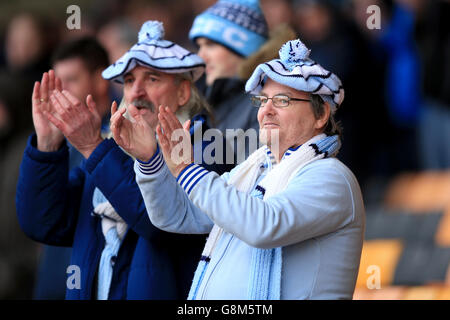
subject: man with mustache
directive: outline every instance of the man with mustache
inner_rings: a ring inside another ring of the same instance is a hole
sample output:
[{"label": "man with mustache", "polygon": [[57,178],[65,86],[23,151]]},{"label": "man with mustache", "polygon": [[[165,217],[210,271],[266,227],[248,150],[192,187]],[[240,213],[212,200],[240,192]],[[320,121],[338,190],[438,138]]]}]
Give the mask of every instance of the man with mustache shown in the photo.
[{"label": "man with mustache", "polygon": [[[205,240],[203,235],[179,235],[162,231],[151,225],[139,188],[136,183],[132,159],[120,149],[113,139],[103,139],[100,133],[101,121],[93,96],[89,95],[85,104],[69,91],[59,89],[57,79],[53,77],[51,83],[36,84],[33,94],[33,115],[36,132],[30,139],[24,155],[17,190],[18,216],[21,226],[27,235],[40,242],[57,245],[72,246],[72,266],[66,294],[66,299],[186,299],[195,265]],[[198,56],[171,42],[163,39],[164,31],[161,22],[149,21],[142,26],[137,43],[120,59],[103,71],[103,78],[124,83],[124,108],[117,113],[117,103],[113,103],[112,112],[122,115],[129,109],[132,117],[140,119],[153,129],[157,126],[157,110],[155,106],[168,105],[182,122],[195,115],[193,123],[203,123],[205,119],[206,104],[192,84],[204,72],[204,63]],[[66,143],[58,138],[63,135],[85,157],[83,163],[68,172],[68,153]],[[151,172],[158,168],[142,163],[145,172]],[[194,149],[204,148],[204,141],[194,141]],[[192,133],[206,128],[195,124],[191,129]],[[222,167],[214,164],[208,167],[212,170],[223,171]]]},{"label": "man with mustache", "polygon": [[[210,233],[190,289],[189,299],[351,299],[355,288],[364,236],[364,205],[358,182],[350,170],[335,157],[340,147],[340,130],[334,119],[334,113],[343,101],[344,93],[340,78],[308,58],[310,52],[299,39],[285,43],[279,52],[280,58],[259,65],[246,83],[246,91],[254,94],[252,101],[257,109],[261,140],[265,145],[256,151],[244,162],[231,171],[220,176],[196,164],[189,158],[180,158],[172,152],[179,142],[171,140],[171,135],[182,127],[169,108],[160,107],[158,129],[159,145],[143,133],[150,129],[138,118],[138,125],[128,126],[126,121],[113,116],[112,125],[114,136],[127,137],[131,139],[118,139],[119,144],[129,151],[140,150],[134,155],[139,159],[154,161],[164,158],[164,164],[151,172],[144,171],[140,162],[135,165],[136,178],[144,199],[151,221],[162,230],[185,233]],[[185,132],[185,139],[189,140],[189,135]]]}]

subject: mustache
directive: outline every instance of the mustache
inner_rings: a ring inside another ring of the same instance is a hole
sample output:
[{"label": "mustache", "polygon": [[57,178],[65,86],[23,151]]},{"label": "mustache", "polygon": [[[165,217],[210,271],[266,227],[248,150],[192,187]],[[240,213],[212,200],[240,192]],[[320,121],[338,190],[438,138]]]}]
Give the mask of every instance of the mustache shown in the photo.
[{"label": "mustache", "polygon": [[261,122],[261,124],[264,124],[268,122],[278,123],[278,119],[275,117],[265,117]]},{"label": "mustache", "polygon": [[155,111],[155,105],[150,101],[143,99],[135,99],[129,104],[133,104],[135,107],[140,108],[144,108],[149,109],[153,114]]}]

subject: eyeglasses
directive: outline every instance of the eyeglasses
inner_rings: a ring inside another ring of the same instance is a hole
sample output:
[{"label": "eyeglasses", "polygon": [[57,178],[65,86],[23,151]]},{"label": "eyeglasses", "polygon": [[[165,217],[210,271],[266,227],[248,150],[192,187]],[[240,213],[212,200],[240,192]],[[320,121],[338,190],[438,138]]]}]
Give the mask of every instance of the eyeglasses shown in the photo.
[{"label": "eyeglasses", "polygon": [[290,101],[306,101],[308,102],[312,100],[308,99],[291,98],[285,95],[276,95],[271,98],[265,96],[259,95],[253,96],[251,97],[251,101],[253,106],[258,108],[266,104],[269,99],[273,101],[272,102],[275,107],[282,108],[288,107],[290,103]]}]

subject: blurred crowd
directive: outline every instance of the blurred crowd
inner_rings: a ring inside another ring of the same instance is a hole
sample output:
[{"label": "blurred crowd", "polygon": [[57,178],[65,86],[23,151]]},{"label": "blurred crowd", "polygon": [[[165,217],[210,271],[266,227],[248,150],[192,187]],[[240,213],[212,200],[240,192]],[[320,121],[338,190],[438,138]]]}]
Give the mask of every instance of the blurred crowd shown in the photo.
[{"label": "blurred crowd", "polygon": [[[311,51],[311,58],[339,75],[344,85],[346,97],[342,107],[336,115],[344,127],[343,145],[339,157],[357,176],[365,195],[371,191],[369,187],[374,180],[388,179],[401,172],[434,169],[442,170],[450,167],[450,0],[260,0],[270,30],[284,23],[289,24]],[[213,4],[215,0],[132,0],[128,1],[110,0],[97,0],[81,6],[81,29],[67,29],[66,20],[69,16],[63,7],[60,15],[48,14],[45,5],[39,10],[22,8],[3,21],[4,29],[0,31],[0,268],[0,299],[29,299],[36,296],[36,275],[42,247],[24,236],[17,222],[14,199],[19,166],[28,135],[33,130],[31,118],[31,95],[34,82],[41,79],[42,73],[50,69],[52,53],[62,42],[85,35],[94,35],[107,50],[110,62],[115,61],[135,43],[139,28],[146,20],[159,20],[163,22],[167,39],[196,51],[195,45],[188,40],[188,33],[195,16]],[[373,14],[367,12],[367,8],[374,4],[380,7],[380,29],[368,29],[367,20]],[[116,88],[115,96],[120,96],[121,88]]]}]

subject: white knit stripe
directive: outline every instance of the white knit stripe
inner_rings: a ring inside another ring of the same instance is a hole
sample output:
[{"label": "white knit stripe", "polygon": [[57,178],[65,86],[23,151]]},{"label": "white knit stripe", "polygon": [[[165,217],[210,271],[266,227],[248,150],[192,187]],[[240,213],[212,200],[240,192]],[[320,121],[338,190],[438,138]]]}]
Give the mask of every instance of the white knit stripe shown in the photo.
[{"label": "white knit stripe", "polygon": [[316,78],[320,78],[321,80],[316,79],[314,82],[315,86],[310,90],[316,94],[335,95],[343,93],[344,89],[341,82],[337,76],[330,71],[325,70],[321,65],[317,64],[310,66],[306,65],[302,66],[297,66],[291,71],[283,65],[281,61],[277,60],[275,61],[268,62],[264,64],[267,66],[280,77],[284,76],[289,77],[298,77],[299,79],[303,79],[310,87],[309,80],[311,77]]},{"label": "white knit stripe", "polygon": [[311,92],[318,95],[329,95],[334,94],[334,91],[333,91],[328,87],[323,84],[324,83],[319,83],[317,87]]},{"label": "white knit stripe", "polygon": [[183,176],[178,182],[180,185],[185,191],[186,192],[190,191],[191,186],[199,180],[199,178],[203,177],[204,173],[208,173],[208,171],[202,167],[196,164],[194,164],[188,168],[185,172]]},{"label": "white knit stripe", "polygon": [[297,66],[291,71],[285,67],[280,64],[282,63],[267,62],[266,64],[271,66],[274,70],[274,71],[283,76],[300,75],[307,81],[310,76],[314,77],[316,76],[326,78],[331,77],[332,73],[330,71],[326,71],[324,68],[317,64],[312,66],[305,65],[301,66]]},{"label": "white knit stripe", "polygon": [[194,187],[203,177],[209,173],[207,170],[202,168],[204,170],[201,170],[199,174],[194,177],[193,176],[190,184],[185,187],[187,188],[186,191],[187,195],[189,196],[191,192]]},{"label": "white knit stripe", "polygon": [[189,165],[185,168],[184,168],[180,175],[176,179],[179,184],[181,180],[182,182],[186,176],[191,168],[195,165],[194,164],[190,164],[192,165]]},{"label": "white knit stripe", "polygon": [[138,160],[139,168],[140,172],[147,175],[155,174],[156,173],[163,167],[164,163],[165,163],[161,153],[157,149],[157,153],[152,160],[148,163],[144,163]]},{"label": "white knit stripe", "polygon": [[158,166],[152,170],[146,170],[140,169],[141,172],[147,175],[150,175],[158,173],[164,165],[165,163],[166,162],[162,161],[158,164]]},{"label": "white knit stripe", "polygon": [[[236,174],[232,176],[228,182],[229,185],[233,185],[239,190],[244,192],[248,192],[256,177],[252,177],[250,179],[247,175],[247,179],[237,179],[235,178],[245,176],[249,173],[253,176],[252,171],[253,168],[265,160],[270,161],[270,156],[274,157],[273,156],[267,146],[263,146],[250,155],[248,159],[241,164],[239,170]],[[203,251],[202,256],[209,258],[211,258],[212,252],[213,252],[218,240],[223,232],[223,229],[218,226],[215,223],[209,235]]]},{"label": "white knit stripe", "polygon": [[214,224],[214,225],[209,235],[202,253],[202,256],[208,257],[210,258],[213,251],[217,243],[217,241],[221,235],[223,231],[223,229]]},{"label": "white knit stripe", "polygon": [[[332,74],[331,72],[327,71],[318,64],[312,66],[304,64],[304,65],[294,67],[293,72],[293,73],[297,73],[298,72],[304,75],[304,77],[307,77],[311,75],[322,75],[324,76]],[[295,69],[299,69],[298,71]]]},{"label": "white knit stripe", "polygon": [[162,158],[163,157],[157,157],[159,158],[158,160],[153,166],[149,167],[146,166],[141,164],[140,166],[141,172],[150,174],[155,172],[156,171],[161,168],[161,167],[164,162]]},{"label": "white knit stripe", "polygon": [[184,172],[177,180],[177,181],[181,187],[185,190],[187,189],[185,187],[187,183],[189,180],[190,182],[189,178],[192,174],[202,169],[198,166],[199,165],[193,164],[184,169],[186,170]]},{"label": "white knit stripe", "polygon": [[[247,160],[240,164],[238,172],[237,172],[231,177],[227,183],[236,187],[238,191],[244,192],[248,192],[250,187],[254,184],[258,174],[258,171],[254,170],[255,166],[259,167],[266,159],[270,157],[271,153],[268,153],[267,146],[263,146],[250,155]],[[240,176],[246,176],[246,179],[241,179]]]},{"label": "white knit stripe", "polygon": [[162,59],[173,58],[177,58],[181,60],[186,56],[193,54],[193,53],[177,45],[169,46],[168,48],[144,43],[139,43],[134,46],[130,51],[143,51],[147,53],[153,60]]},{"label": "white knit stripe", "polygon": [[301,146],[287,158],[282,161],[272,170],[265,177],[259,184],[266,190],[264,197],[265,199],[284,189],[295,175],[295,173],[309,163],[316,160],[324,157],[324,154],[317,155],[314,149],[309,145],[326,137],[324,133],[314,137]]}]

